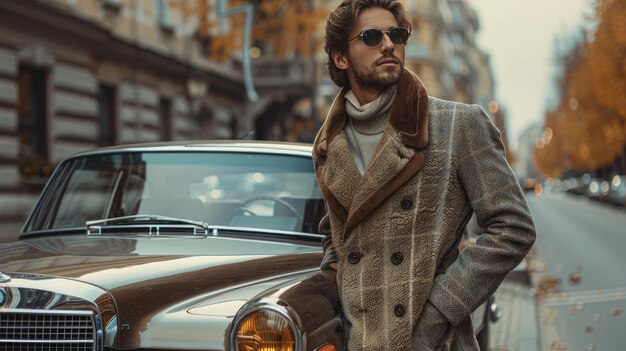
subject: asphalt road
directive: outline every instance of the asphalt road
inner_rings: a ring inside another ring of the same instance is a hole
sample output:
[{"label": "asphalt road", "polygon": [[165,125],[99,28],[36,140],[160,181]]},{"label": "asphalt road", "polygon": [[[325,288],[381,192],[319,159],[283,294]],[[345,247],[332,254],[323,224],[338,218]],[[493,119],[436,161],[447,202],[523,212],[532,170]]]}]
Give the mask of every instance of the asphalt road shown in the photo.
[{"label": "asphalt road", "polygon": [[538,236],[531,262],[531,277],[538,304],[539,334],[541,350],[562,350],[617,351],[626,349],[626,209],[592,201],[582,197],[560,193],[549,193],[541,196],[529,195],[528,200],[535,222]]}]

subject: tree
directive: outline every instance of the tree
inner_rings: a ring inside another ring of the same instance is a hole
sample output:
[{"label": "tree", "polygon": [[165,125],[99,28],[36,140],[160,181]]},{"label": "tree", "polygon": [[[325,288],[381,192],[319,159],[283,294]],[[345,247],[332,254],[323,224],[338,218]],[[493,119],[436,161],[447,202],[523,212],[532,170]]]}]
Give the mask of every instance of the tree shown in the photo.
[{"label": "tree", "polygon": [[626,141],[626,100],[623,96],[626,89],[626,24],[626,1],[610,0],[598,0],[596,4],[597,29],[594,33],[587,35],[586,40],[561,58],[564,68],[561,87],[561,100],[556,109],[546,115],[546,127],[554,131],[553,138],[536,149],[535,162],[543,174],[558,175],[569,169],[580,171],[594,169],[612,164],[617,156],[622,155]]},{"label": "tree", "polygon": [[[316,1],[308,0],[229,0],[228,7],[236,7],[246,3],[255,5],[252,39],[253,46],[257,46],[257,54],[267,55],[271,57],[280,58],[295,56],[309,57],[315,53],[318,43],[316,36],[318,27],[327,12],[325,8],[315,5]],[[199,32],[200,37],[207,39],[208,53],[211,59],[218,61],[224,61],[232,59],[233,55],[240,52],[243,45],[243,30],[245,18],[243,14],[232,16],[225,19],[210,15],[215,13],[215,6],[210,6],[206,0],[197,0],[196,12],[198,16],[200,25]],[[175,5],[182,0],[169,0]]]}]

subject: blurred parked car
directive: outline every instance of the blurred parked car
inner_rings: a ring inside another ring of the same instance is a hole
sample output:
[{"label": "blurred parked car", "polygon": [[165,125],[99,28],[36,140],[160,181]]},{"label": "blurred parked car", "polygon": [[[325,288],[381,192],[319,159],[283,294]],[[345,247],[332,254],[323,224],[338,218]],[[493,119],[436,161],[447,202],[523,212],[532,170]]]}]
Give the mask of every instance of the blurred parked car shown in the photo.
[{"label": "blurred parked car", "polygon": [[522,182],[522,189],[526,192],[536,191],[537,190],[537,186],[541,185],[540,181],[536,178],[525,178]]},{"label": "blurred parked car", "polygon": [[[180,144],[171,143],[109,148],[82,153],[64,160],[55,170],[23,228],[19,241],[0,246],[0,350],[88,350],[93,351],[134,350],[342,350],[343,342],[339,303],[334,279],[318,270],[322,254],[317,226],[325,210],[321,192],[317,185],[309,145],[253,142],[213,142]],[[476,331],[488,336],[488,323],[496,307],[482,305],[473,315]]]},{"label": "blurred parked car", "polygon": [[572,189],[571,193],[578,195],[583,195],[588,196],[589,188],[590,185],[593,179],[592,178],[590,174],[586,173],[580,177],[576,178],[572,178],[575,180],[575,185]]},{"label": "blurred parked car", "polygon": [[586,190],[583,183],[581,178],[579,177],[572,177],[574,178],[569,178],[564,181],[564,185],[563,187],[564,191],[565,191],[570,194],[580,195],[584,195],[586,191]]},{"label": "blurred parked car", "polygon": [[615,175],[612,179],[611,183],[610,198],[612,204],[620,206],[626,206],[626,176],[622,175]]},{"label": "blurred parked car", "polygon": [[542,192],[545,193],[558,192],[563,190],[563,184],[561,180],[560,179],[548,178],[549,179],[545,179],[542,183]]},{"label": "blurred parked car", "polygon": [[600,178],[592,178],[587,188],[587,195],[590,199],[599,201],[608,202],[610,201],[609,194],[610,187],[609,182]]}]

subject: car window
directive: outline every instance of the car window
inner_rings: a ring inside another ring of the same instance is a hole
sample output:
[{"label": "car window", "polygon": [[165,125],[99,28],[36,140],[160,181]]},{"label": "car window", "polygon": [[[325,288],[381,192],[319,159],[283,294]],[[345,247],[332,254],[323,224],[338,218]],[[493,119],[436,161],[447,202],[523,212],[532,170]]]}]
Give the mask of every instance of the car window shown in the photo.
[{"label": "car window", "polygon": [[64,196],[60,199],[59,210],[54,220],[54,227],[71,227],[83,225],[86,218],[98,218],[102,216],[106,213],[106,206],[114,192],[113,189],[115,184],[116,172],[93,170],[82,170],[69,180],[67,186]]},{"label": "car window", "polygon": [[191,152],[183,153],[153,153],[126,153],[91,156],[75,159],[63,166],[71,169],[60,182],[51,182],[62,189],[48,189],[42,197],[57,195],[53,198],[42,202],[50,208],[38,208],[34,217],[45,216],[50,218],[37,221],[26,228],[37,230],[82,227],[86,221],[140,214],[154,214],[206,222],[210,225],[270,229],[315,233],[324,209],[321,193],[318,187],[310,157],[268,154]]}]

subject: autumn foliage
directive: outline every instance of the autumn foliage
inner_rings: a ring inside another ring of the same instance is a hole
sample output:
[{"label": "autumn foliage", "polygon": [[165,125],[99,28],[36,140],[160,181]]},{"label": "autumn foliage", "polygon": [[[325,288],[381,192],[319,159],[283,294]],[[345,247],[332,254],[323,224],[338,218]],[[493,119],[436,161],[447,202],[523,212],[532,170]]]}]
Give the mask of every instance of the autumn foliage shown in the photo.
[{"label": "autumn foliage", "polygon": [[[258,54],[278,58],[282,58],[290,56],[300,56],[309,57],[314,54],[318,44],[316,33],[322,20],[329,11],[321,6],[315,5],[317,1],[303,0],[229,0],[226,8],[234,8],[244,4],[254,4],[254,17],[251,44],[262,51]],[[200,22],[200,36],[207,38],[208,52],[211,59],[217,61],[231,60],[235,53],[240,53],[243,46],[243,33],[245,18],[243,14],[234,15],[225,19],[206,15],[216,11],[215,6],[209,6],[205,0],[198,0],[198,14]]]},{"label": "autumn foliage", "polygon": [[556,109],[545,114],[545,130],[542,137],[537,143],[535,153],[535,161],[539,170],[544,176],[557,177],[569,170],[577,171],[594,169],[612,164],[616,158],[624,153],[626,140],[626,0],[598,0],[596,4],[597,29],[589,34],[581,45],[573,50],[566,61],[562,81],[561,99]]}]

